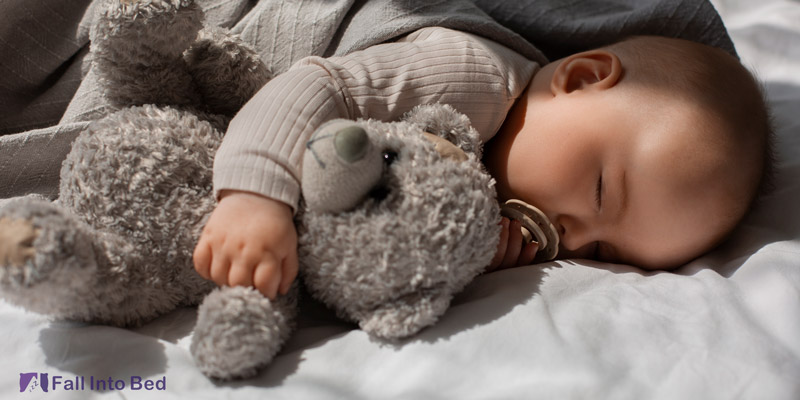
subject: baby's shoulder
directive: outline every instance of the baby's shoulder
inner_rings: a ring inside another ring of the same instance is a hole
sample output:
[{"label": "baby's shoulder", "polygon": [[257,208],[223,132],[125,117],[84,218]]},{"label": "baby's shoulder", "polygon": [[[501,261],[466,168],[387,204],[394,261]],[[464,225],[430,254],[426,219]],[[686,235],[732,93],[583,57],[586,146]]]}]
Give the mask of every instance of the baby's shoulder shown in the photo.
[{"label": "baby's shoulder", "polygon": [[499,45],[493,41],[468,32],[454,29],[437,26],[431,26],[418,29],[405,36],[401,37],[397,42],[410,42],[414,43],[418,42],[439,43],[445,45],[449,44],[456,48],[464,49],[465,48],[483,48]]},{"label": "baby's shoulder", "polygon": [[421,28],[399,39],[398,41],[424,44],[426,49],[431,49],[430,46],[434,46],[437,50],[442,52],[451,51],[459,54],[463,53],[483,58],[487,63],[491,63],[504,70],[510,66],[528,66],[537,64],[515,51],[491,39],[479,35],[464,31],[436,26]]}]

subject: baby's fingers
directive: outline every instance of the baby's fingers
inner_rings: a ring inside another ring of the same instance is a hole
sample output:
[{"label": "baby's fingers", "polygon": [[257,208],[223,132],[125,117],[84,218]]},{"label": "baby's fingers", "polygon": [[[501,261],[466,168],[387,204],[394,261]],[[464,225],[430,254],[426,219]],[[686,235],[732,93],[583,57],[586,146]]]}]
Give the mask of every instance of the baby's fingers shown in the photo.
[{"label": "baby's fingers", "polygon": [[293,282],[297,277],[299,265],[298,264],[297,254],[296,251],[292,251],[285,260],[284,258],[279,290],[280,294],[285,295],[289,290]]},{"label": "baby's fingers", "polygon": [[210,279],[210,271],[212,256],[211,248],[207,241],[201,239],[195,248],[193,255],[193,260],[194,266],[199,275],[205,279]]},{"label": "baby's fingers", "polygon": [[522,251],[520,254],[517,264],[517,266],[521,266],[530,265],[535,257],[539,247],[539,244],[536,242],[531,242],[523,247]]},{"label": "baby's fingers", "polygon": [[500,266],[500,269],[510,268],[516,266],[519,258],[522,247],[521,223],[513,219],[509,225],[509,235],[507,247],[503,260]]},{"label": "baby's fingers", "polygon": [[274,300],[277,294],[278,288],[281,282],[281,273],[278,261],[271,255],[267,255],[258,265],[255,270],[253,280],[254,286],[265,296],[272,300]]},{"label": "baby's fingers", "polygon": [[227,254],[218,250],[212,260],[210,271],[210,276],[212,281],[221,286],[228,285],[228,278],[231,261]]},{"label": "baby's fingers", "polygon": [[257,265],[258,259],[251,256],[249,257],[245,255],[239,260],[238,260],[231,266],[228,278],[228,282],[229,286],[253,286],[253,279],[254,271]]}]

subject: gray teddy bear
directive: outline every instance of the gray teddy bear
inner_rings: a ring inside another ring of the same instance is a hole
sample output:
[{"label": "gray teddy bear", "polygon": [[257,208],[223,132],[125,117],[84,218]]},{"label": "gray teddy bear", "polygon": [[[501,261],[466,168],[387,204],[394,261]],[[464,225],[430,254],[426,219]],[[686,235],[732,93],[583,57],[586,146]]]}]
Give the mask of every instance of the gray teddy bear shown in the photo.
[{"label": "gray teddy bear", "polygon": [[[98,19],[91,36],[93,66],[106,97],[116,111],[95,122],[79,135],[62,166],[59,198],[53,202],[31,196],[10,202],[0,210],[0,296],[10,302],[54,317],[121,326],[137,326],[181,306],[200,304],[190,349],[199,368],[211,378],[226,379],[249,377],[271,361],[291,334],[298,307],[298,282],[287,295],[271,301],[252,288],[217,287],[194,272],[191,255],[207,217],[215,206],[211,181],[213,158],[231,116],[271,75],[254,51],[224,30],[202,28],[202,11],[190,0],[113,1]],[[446,105],[418,106],[400,122],[334,120],[319,128],[307,145],[302,172],[302,199],[297,218],[301,280],[310,294],[376,338],[405,338],[434,323],[446,310],[452,297],[488,266],[499,241],[500,217],[493,181],[480,163],[481,145],[467,118]]]}]

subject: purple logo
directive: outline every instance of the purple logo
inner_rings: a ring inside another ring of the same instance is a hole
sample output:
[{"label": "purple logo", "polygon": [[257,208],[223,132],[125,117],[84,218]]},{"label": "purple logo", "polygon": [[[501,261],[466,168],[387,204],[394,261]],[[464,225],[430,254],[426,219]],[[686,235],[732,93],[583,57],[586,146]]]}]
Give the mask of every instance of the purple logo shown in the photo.
[{"label": "purple logo", "polygon": [[165,391],[167,388],[167,377],[163,376],[159,379],[147,379],[140,376],[130,376],[129,379],[116,379],[110,376],[106,377],[84,376],[70,376],[55,375],[49,376],[48,373],[26,372],[28,373],[20,373],[19,386],[19,392],[32,392],[37,390],[37,388],[44,392],[77,391],[82,391],[86,390],[95,391],[131,390],[136,391]]},{"label": "purple logo", "polygon": [[31,392],[40,386],[44,392],[48,392],[48,373],[34,373],[20,373],[20,378],[19,382],[20,392],[24,392],[26,391]]}]

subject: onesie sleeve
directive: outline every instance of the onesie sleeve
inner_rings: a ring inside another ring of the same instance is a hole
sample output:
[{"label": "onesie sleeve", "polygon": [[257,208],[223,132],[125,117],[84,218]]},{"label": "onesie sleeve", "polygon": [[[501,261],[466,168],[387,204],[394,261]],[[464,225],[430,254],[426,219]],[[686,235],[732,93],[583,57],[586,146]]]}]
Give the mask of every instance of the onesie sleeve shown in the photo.
[{"label": "onesie sleeve", "polygon": [[378,45],[340,57],[307,57],[273,79],[257,92],[231,121],[214,163],[214,189],[217,196],[222,189],[252,192],[284,202],[296,210],[299,199],[302,158],[307,140],[322,123],[335,118],[371,118],[388,121],[395,120],[417,105],[439,102],[449,104],[469,117],[484,142],[492,137],[500,127],[513,102],[519,97],[538,68],[537,64],[501,45],[474,35],[439,27],[419,29],[397,41]]}]

